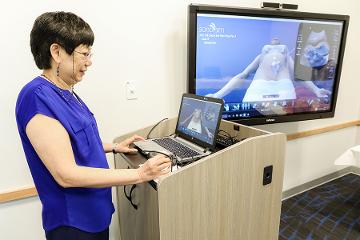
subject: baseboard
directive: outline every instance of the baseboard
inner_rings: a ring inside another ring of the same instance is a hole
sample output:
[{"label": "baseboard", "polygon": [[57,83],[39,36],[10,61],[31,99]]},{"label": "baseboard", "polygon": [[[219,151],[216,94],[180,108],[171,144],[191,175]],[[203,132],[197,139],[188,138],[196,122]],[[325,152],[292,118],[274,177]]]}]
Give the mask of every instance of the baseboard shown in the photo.
[{"label": "baseboard", "polygon": [[303,184],[290,189],[282,192],[282,200],[285,200],[291,197],[301,193],[309,190],[325,183],[331,181],[335,179],[343,176],[347,174],[352,173],[359,175],[360,175],[360,168],[354,166],[350,166],[335,172],[322,177]]}]

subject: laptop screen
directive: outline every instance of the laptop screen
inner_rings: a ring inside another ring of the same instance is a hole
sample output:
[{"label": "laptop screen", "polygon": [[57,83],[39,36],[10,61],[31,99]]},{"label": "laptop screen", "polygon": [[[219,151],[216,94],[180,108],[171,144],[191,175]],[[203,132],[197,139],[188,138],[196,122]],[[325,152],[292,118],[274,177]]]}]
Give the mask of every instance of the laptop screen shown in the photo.
[{"label": "laptop screen", "polygon": [[179,113],[179,117],[176,129],[177,134],[183,137],[193,140],[198,143],[205,143],[205,147],[213,146],[218,129],[221,118],[222,111],[223,105],[223,101],[220,99],[198,96],[191,94],[184,94],[182,100]]}]

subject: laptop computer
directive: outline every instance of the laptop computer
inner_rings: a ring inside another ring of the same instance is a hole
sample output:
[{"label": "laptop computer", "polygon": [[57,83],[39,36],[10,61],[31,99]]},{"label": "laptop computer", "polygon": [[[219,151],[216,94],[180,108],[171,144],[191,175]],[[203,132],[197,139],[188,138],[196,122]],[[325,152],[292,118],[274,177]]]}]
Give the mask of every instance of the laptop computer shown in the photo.
[{"label": "laptop computer", "polygon": [[175,131],[175,135],[167,137],[150,139],[143,141],[134,142],[135,146],[144,154],[153,152],[162,153],[169,156],[176,157],[177,161],[180,163],[196,160],[207,155],[211,154],[215,147],[217,136],[222,114],[223,107],[224,103],[222,99],[200,96],[192,94],[183,94],[178,116],[177,124]]}]

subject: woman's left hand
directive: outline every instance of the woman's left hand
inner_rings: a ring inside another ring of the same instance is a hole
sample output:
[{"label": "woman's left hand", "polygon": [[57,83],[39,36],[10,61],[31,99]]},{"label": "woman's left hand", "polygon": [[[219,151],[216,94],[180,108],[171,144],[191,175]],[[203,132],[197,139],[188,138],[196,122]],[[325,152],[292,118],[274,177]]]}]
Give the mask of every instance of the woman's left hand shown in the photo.
[{"label": "woman's left hand", "polygon": [[136,141],[141,141],[145,140],[144,138],[138,135],[135,135],[123,141],[117,145],[116,150],[117,152],[128,153],[136,153],[137,151],[137,149],[133,148],[130,147],[131,144]]}]

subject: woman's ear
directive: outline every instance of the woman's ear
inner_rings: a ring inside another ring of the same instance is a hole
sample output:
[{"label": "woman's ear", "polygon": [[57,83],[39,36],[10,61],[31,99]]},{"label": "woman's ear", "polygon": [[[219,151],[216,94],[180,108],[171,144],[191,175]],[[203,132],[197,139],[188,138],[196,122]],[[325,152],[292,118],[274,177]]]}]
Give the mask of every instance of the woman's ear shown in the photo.
[{"label": "woman's ear", "polygon": [[55,43],[53,43],[52,45],[51,43],[50,49],[50,53],[52,57],[52,59],[56,62],[54,63],[60,64],[61,62],[61,58],[60,54],[61,46],[59,44]]}]

